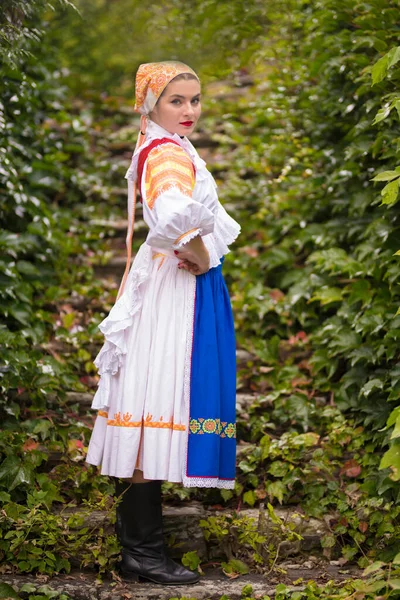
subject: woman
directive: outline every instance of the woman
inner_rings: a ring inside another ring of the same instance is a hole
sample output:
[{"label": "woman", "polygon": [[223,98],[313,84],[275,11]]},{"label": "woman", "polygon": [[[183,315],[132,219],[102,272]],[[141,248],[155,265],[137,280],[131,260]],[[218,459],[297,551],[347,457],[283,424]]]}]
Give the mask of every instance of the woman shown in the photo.
[{"label": "woman", "polygon": [[[182,63],[164,62],[140,65],[136,79],[136,108],[141,114],[141,133],[127,174],[129,218],[127,266],[116,304],[99,327],[107,339],[95,361],[101,377],[92,407],[98,411],[86,462],[101,466],[101,473],[122,479],[117,482],[117,495],[122,496],[117,508],[117,534],[122,546],[121,573],[134,581],[140,577],[162,584],[195,583],[199,577],[166,557],[163,545],[161,503],[161,481],[180,482],[187,486],[233,488],[235,473],[235,342],[230,301],[221,271],[223,258],[240,231],[239,225],[228,215],[218,200],[215,182],[186,136],[194,130],[201,113],[200,82],[193,70]],[[150,231],[129,271],[136,184],[143,203],[143,215]]]}]

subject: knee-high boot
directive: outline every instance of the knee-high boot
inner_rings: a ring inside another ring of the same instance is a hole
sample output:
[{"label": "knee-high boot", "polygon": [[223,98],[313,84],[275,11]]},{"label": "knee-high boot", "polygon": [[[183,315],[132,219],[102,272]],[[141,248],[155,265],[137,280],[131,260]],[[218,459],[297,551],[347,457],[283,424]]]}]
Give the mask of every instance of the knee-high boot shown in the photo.
[{"label": "knee-high boot", "polygon": [[146,483],[133,483],[116,480],[116,492],[119,499],[116,510],[116,530],[117,536],[122,546],[122,558],[120,566],[121,576],[132,581],[137,581],[141,578],[164,585],[189,584],[195,583],[200,580],[198,574],[186,569],[169,558],[166,553],[163,538],[161,491],[161,481],[153,481]]}]

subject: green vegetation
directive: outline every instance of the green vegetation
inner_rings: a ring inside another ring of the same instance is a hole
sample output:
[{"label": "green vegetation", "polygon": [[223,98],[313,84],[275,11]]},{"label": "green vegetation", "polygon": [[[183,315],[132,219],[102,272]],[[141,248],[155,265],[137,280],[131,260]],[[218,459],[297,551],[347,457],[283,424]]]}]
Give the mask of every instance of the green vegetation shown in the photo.
[{"label": "green vegetation", "polygon": [[[227,258],[225,270],[232,293],[239,344],[254,355],[238,372],[239,389],[254,392],[254,401],[238,414],[239,460],[236,490],[194,492],[165,484],[165,495],[176,502],[195,497],[205,503],[256,506],[261,502],[298,506],[308,515],[327,518],[330,530],[321,541],[325,557],[356,562],[367,569],[365,579],[321,588],[311,582],[301,591],[292,592],[283,585],[276,588],[276,599],[398,598],[400,537],[400,358],[399,225],[400,61],[398,7],[395,1],[361,3],[340,0],[249,2],[197,2],[186,12],[180,0],[144,7],[128,2],[76,2],[80,14],[66,1],[52,7],[44,1],[7,0],[0,10],[0,74],[3,88],[0,106],[0,297],[1,393],[0,474],[0,560],[23,572],[55,573],[77,565],[95,567],[100,574],[110,571],[118,555],[117,541],[102,528],[86,528],[83,516],[71,516],[61,505],[108,510],[112,519],[112,484],[82,464],[92,418],[66,399],[66,391],[90,391],[97,383],[92,360],[101,339],[96,326],[114,301],[116,290],[96,280],[94,266],[106,261],[112,251],[99,219],[117,218],[125,214],[124,169],[134,143],[136,119],[132,112],[133,75],[140,61],[185,57],[209,83],[241,68],[253,75],[255,84],[240,94],[206,98],[202,126],[219,145],[212,167],[225,204],[242,225],[241,241]],[[266,549],[262,531],[252,528],[245,517],[233,513],[203,522],[205,534],[226,542],[225,573],[273,567],[280,540],[295,534],[287,529]],[[198,558],[192,552],[184,558],[193,569],[200,566]],[[154,50],[149,41],[157,32],[159,43]],[[253,597],[247,585],[242,598]]]},{"label": "green vegetation", "polygon": [[255,352],[267,370],[251,365],[243,376],[264,394],[250,410],[250,422],[242,422],[242,436],[258,446],[238,467],[244,474],[245,486],[256,488],[251,502],[263,491],[282,502],[299,502],[315,516],[333,508],[343,517],[332,533],[332,546],[338,536],[345,542],[343,553],[350,558],[388,539],[397,553],[399,452],[397,427],[399,395],[398,378],[399,293],[398,284],[398,183],[399,99],[398,90],[400,52],[396,45],[398,30],[395,6],[374,12],[362,5],[322,2],[291,14],[287,35],[259,50],[260,61],[270,63],[267,88],[254,107],[247,101],[236,110],[242,124],[231,135],[240,145],[230,160],[247,171],[247,180],[239,182],[231,178],[227,198],[246,198],[241,213],[247,242],[233,270],[236,315],[241,343]]}]

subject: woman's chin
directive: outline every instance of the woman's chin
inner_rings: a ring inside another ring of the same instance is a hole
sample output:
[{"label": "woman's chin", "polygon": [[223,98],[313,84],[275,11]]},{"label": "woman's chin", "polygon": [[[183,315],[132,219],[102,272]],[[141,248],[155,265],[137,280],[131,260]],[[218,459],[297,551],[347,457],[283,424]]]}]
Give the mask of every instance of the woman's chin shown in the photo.
[{"label": "woman's chin", "polygon": [[183,127],[185,126],[180,127],[179,135],[183,135],[185,136],[189,135],[194,131],[195,127],[195,125],[194,125],[190,127]]}]

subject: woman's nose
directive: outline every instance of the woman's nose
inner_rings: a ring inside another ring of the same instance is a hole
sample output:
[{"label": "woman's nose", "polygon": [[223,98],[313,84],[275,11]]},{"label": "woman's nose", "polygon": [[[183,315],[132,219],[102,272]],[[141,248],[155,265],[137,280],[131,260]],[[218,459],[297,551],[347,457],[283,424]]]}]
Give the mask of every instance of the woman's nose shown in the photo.
[{"label": "woman's nose", "polygon": [[186,105],[185,106],[185,115],[188,116],[193,116],[194,113],[192,104],[190,103]]}]

